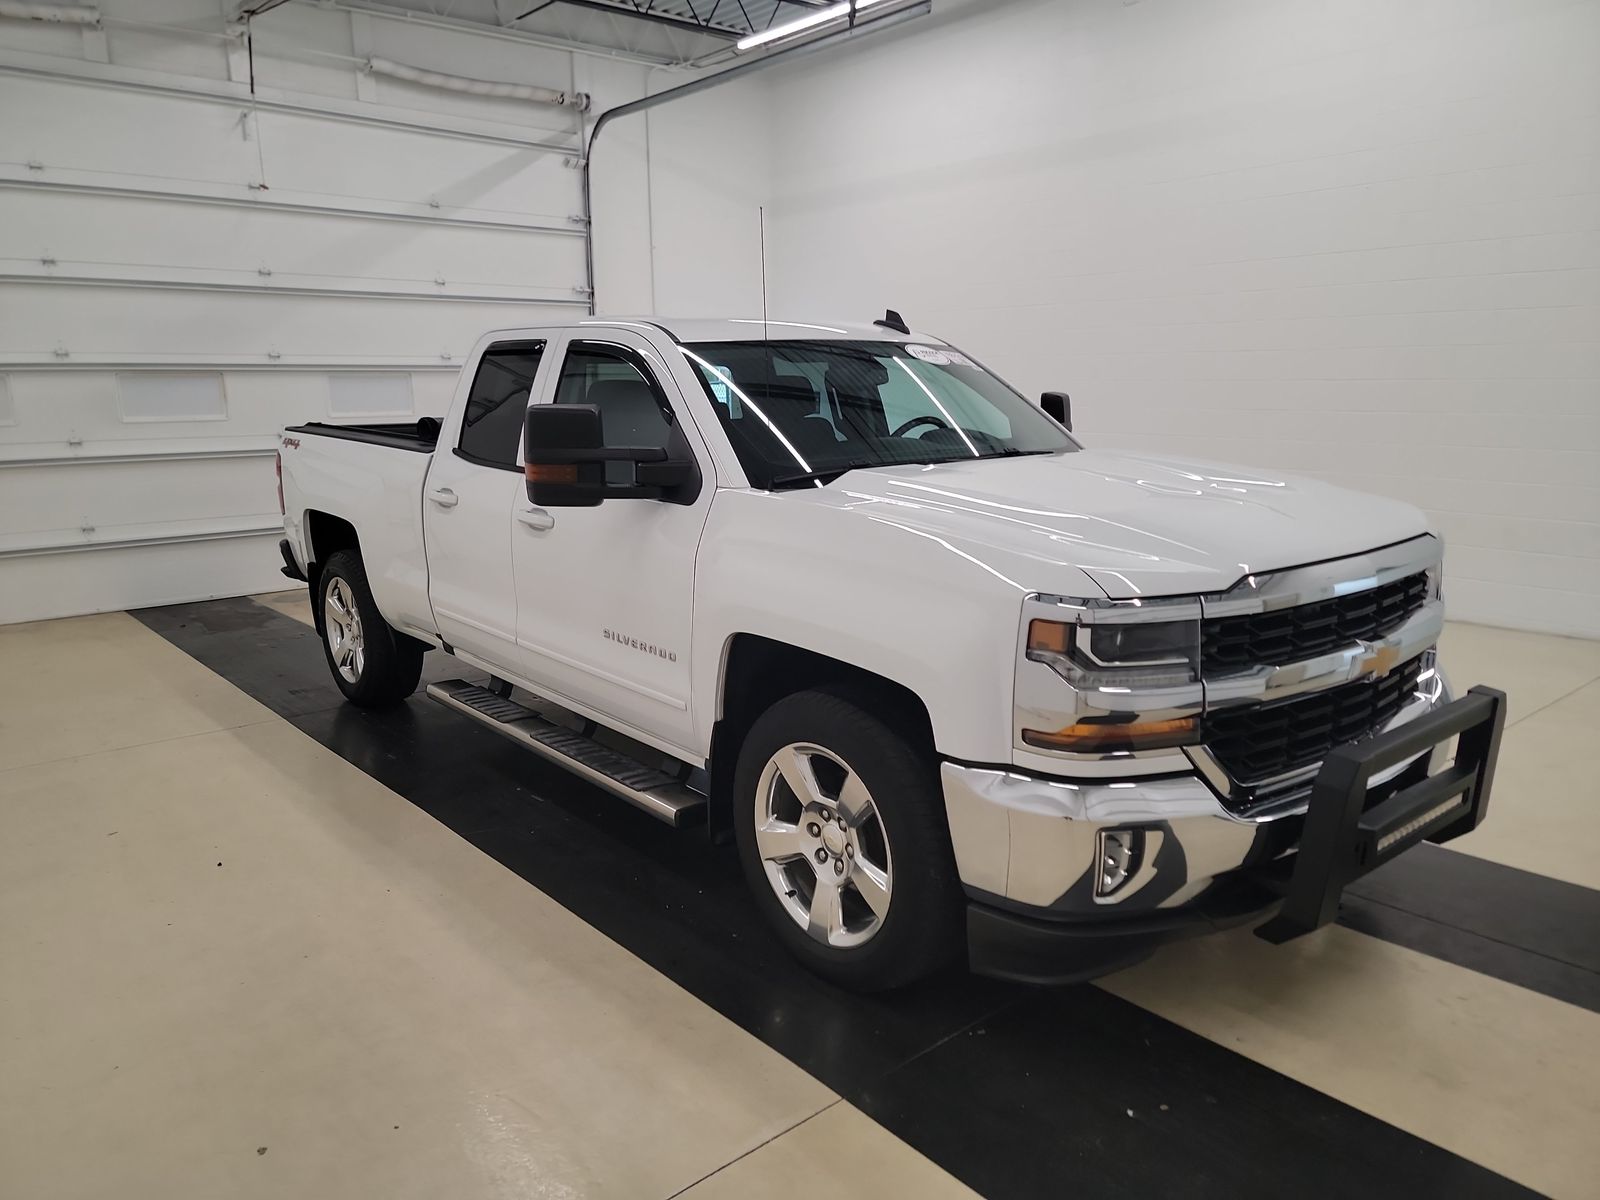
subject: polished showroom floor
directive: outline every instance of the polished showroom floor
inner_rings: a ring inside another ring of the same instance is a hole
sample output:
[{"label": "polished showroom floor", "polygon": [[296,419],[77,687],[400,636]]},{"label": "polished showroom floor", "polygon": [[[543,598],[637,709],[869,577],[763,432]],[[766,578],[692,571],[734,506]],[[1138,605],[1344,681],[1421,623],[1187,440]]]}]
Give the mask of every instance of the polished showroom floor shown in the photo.
[{"label": "polished showroom floor", "polygon": [[[1451,848],[1424,847],[1361,882],[1334,927],[1280,949],[1240,932],[1182,946],[1093,986],[1041,991],[955,976],[892,997],[854,998],[803,975],[774,947],[745,901],[731,851],[655,823],[418,696],[394,713],[370,714],[339,703],[299,592],[0,628],[0,1196],[24,1197],[799,1197],[1406,1196],[1600,1196],[1600,791],[1593,748],[1600,725],[1600,644],[1453,625],[1443,648],[1453,681],[1505,687],[1512,707],[1488,824]],[[468,673],[430,654],[429,679]]]}]

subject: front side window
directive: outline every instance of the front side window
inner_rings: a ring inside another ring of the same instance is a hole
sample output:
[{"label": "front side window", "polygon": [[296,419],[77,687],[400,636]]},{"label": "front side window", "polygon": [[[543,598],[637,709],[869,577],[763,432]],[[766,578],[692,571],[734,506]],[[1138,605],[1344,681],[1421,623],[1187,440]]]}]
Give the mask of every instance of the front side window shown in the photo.
[{"label": "front side window", "polygon": [[540,341],[498,344],[489,348],[482,357],[468,396],[458,447],[461,456],[484,465],[516,470],[520,438],[531,391],[545,344]]},{"label": "front side window", "polygon": [[857,467],[1066,452],[1078,448],[1061,428],[1003,382],[951,347],[868,341],[747,342],[698,343],[684,347],[748,476],[757,487],[804,486]]},{"label": "front side window", "polygon": [[[672,431],[656,383],[628,352],[612,346],[579,342],[569,348],[557,383],[556,404],[592,404],[600,409],[603,445],[610,447],[647,447],[669,449]],[[631,484],[634,469],[629,462],[606,463],[607,483]]]}]

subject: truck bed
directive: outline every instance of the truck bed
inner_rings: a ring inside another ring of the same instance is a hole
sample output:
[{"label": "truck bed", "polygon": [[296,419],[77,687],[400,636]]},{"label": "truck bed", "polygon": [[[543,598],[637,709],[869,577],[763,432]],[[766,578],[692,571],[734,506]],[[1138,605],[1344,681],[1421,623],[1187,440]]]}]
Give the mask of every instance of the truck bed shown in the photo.
[{"label": "truck bed", "polygon": [[409,422],[354,425],[339,425],[321,422],[312,422],[287,428],[286,433],[329,437],[430,454],[435,448],[440,428],[439,418],[423,417]]}]

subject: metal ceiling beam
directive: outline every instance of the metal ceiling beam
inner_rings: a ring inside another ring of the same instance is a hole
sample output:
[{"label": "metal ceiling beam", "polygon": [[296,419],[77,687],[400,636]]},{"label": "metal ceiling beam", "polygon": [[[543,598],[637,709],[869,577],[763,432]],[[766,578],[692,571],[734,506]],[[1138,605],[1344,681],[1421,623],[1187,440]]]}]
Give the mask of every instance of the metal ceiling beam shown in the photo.
[{"label": "metal ceiling beam", "polygon": [[[740,32],[683,18],[639,8],[626,4],[608,3],[603,0],[550,0],[550,2],[636,19],[668,27],[700,34],[733,39],[744,35]],[[513,28],[516,20],[523,19],[519,17],[513,20]]]},{"label": "metal ceiling beam", "polygon": [[[512,26],[435,15],[418,10],[396,7],[378,0],[302,0],[318,7],[370,15],[419,28],[433,27],[598,58],[636,63],[652,67],[675,68],[681,65],[681,59],[582,42],[552,35],[545,35]],[[535,7],[534,0],[520,0],[524,8]]]},{"label": "metal ceiling beam", "polygon": [[[757,32],[754,23],[737,0],[725,10],[729,18],[742,17],[742,29],[738,23],[714,23],[718,12],[723,6],[720,0],[713,4],[706,17],[700,18],[696,5],[691,1],[687,5],[692,16],[685,16],[654,10],[655,0],[524,0],[530,5],[525,11],[507,21],[505,27],[515,27],[516,23],[558,4],[629,17],[669,27],[707,35],[733,39]],[[786,5],[807,12],[828,7],[834,0],[775,0],[765,28],[775,24]]]}]

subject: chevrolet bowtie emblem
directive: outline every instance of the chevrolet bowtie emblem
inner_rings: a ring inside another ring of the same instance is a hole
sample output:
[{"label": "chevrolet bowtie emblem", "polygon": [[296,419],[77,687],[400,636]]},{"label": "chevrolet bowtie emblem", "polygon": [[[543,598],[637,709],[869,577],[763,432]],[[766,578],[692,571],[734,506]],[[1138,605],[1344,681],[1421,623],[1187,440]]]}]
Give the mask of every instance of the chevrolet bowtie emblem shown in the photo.
[{"label": "chevrolet bowtie emblem", "polygon": [[1358,666],[1357,677],[1369,675],[1376,679],[1380,679],[1387,675],[1399,661],[1400,652],[1397,646],[1385,645],[1371,650]]}]

